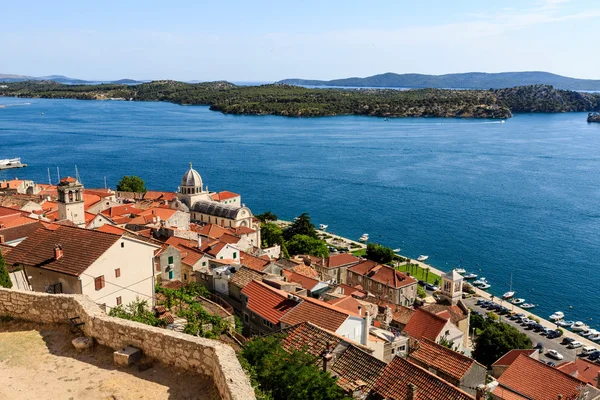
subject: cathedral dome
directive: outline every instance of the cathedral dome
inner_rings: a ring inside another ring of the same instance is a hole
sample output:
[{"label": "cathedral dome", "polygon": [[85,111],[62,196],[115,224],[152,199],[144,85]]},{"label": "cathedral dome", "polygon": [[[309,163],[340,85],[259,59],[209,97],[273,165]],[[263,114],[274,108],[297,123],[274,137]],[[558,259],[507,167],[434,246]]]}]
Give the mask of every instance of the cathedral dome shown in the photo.
[{"label": "cathedral dome", "polygon": [[190,187],[195,187],[202,188],[202,180],[200,175],[197,171],[192,168],[192,164],[190,162],[190,169],[186,172],[182,178],[181,182],[181,186]]}]

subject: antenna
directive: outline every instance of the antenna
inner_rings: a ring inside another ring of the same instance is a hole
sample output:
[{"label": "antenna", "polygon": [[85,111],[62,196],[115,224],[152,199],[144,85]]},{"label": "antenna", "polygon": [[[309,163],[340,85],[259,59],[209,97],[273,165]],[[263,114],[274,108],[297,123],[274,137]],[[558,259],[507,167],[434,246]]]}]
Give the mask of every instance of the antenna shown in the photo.
[{"label": "antenna", "polygon": [[48,179],[49,185],[52,185],[51,180],[50,170],[48,166],[47,173],[48,171]]},{"label": "antenna", "polygon": [[57,168],[57,173],[59,183],[60,181],[60,173],[58,165],[56,168]]}]

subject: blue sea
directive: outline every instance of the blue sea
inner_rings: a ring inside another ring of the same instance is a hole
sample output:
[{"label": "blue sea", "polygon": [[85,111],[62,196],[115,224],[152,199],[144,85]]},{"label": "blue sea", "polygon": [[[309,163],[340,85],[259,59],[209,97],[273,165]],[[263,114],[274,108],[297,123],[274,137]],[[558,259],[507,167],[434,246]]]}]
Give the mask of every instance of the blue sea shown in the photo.
[{"label": "blue sea", "polygon": [[600,124],[587,124],[585,113],[518,115],[505,121],[417,118],[388,120],[355,116],[312,118],[224,115],[204,107],[154,102],[90,101],[0,98],[0,153],[0,158],[21,157],[30,167],[0,172],[0,180],[17,176],[47,183],[49,167],[53,184],[57,181],[56,166],[63,176],[75,174],[75,164],[86,187],[103,187],[105,177],[112,188],[124,174],[140,175],[151,189],[175,191],[190,161],[211,190],[227,190],[242,193],[242,201],[256,213],[270,210],[285,220],[307,211],[316,224],[328,224],[331,231],[354,239],[367,232],[373,241],[396,248],[412,258],[427,254],[432,265],[444,270],[460,266],[487,278],[497,296],[509,290],[511,273],[517,297],[539,305],[533,311],[544,317],[561,309],[569,319],[581,320],[600,328],[600,253]]}]

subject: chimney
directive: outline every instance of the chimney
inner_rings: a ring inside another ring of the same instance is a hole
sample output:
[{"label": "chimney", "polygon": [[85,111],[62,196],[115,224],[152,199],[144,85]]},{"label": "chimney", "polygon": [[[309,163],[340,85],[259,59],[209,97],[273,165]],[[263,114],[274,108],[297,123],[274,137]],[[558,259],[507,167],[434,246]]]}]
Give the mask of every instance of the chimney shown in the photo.
[{"label": "chimney", "polygon": [[562,400],[563,399],[563,395],[561,394],[558,395],[558,400]]},{"label": "chimney", "polygon": [[54,249],[54,256],[55,260],[58,260],[62,258],[64,254],[64,253],[63,249],[61,245],[56,245]]},{"label": "chimney", "polygon": [[328,342],[326,348],[323,353],[322,357],[323,361],[323,365],[322,368],[324,372],[327,372],[327,366],[329,361],[333,358],[331,342]]},{"label": "chimney", "polygon": [[416,400],[417,398],[417,389],[415,384],[411,383],[408,386],[408,393],[407,400]]},{"label": "chimney", "polygon": [[5,239],[4,235],[0,235],[0,244],[4,244],[5,243]]},{"label": "chimney", "polygon": [[198,236],[198,248],[201,248],[202,246],[202,238],[199,234]]},{"label": "chimney", "polygon": [[365,311],[364,324],[363,328],[363,332],[361,344],[365,345],[366,346],[368,345],[368,341],[369,331],[371,324],[371,320],[369,311]]},{"label": "chimney", "polygon": [[362,306],[358,306],[358,310],[359,316],[362,316]]}]

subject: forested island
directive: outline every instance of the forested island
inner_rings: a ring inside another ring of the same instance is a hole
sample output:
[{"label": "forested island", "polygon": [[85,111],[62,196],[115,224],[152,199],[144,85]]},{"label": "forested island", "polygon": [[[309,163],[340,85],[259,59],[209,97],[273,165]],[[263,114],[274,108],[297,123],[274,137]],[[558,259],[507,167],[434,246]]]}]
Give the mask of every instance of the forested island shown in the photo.
[{"label": "forested island", "polygon": [[90,85],[67,85],[49,81],[26,81],[0,85],[0,96],[39,98],[63,98],[93,100],[165,101],[183,105],[207,105],[212,110],[230,114],[263,115],[275,115],[295,117],[306,117],[348,115],[359,115],[385,117],[444,117],[505,119],[511,117],[512,113],[545,112],[600,111],[600,94],[585,93],[556,89],[547,85],[532,85],[505,89],[481,90],[418,89],[412,90],[374,89],[313,89],[283,84],[276,84],[257,86],[238,86],[224,81],[194,84],[172,81],[157,81],[135,85],[112,84]]}]

